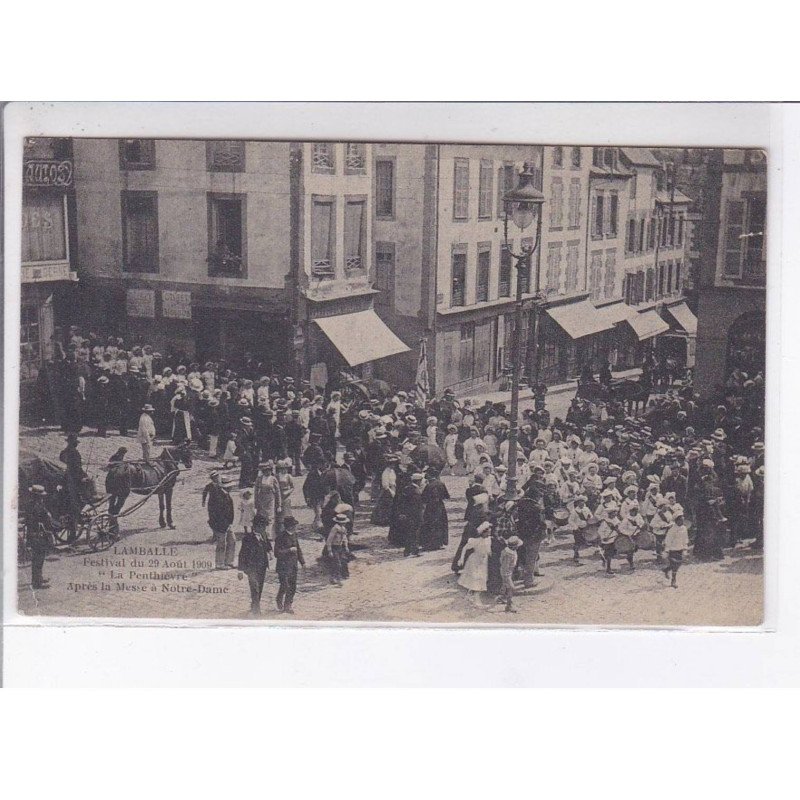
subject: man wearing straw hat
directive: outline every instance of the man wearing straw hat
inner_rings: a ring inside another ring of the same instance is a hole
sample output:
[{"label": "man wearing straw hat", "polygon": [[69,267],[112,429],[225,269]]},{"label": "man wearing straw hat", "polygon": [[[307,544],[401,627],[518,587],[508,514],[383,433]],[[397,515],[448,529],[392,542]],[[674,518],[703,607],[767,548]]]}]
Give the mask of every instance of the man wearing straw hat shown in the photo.
[{"label": "man wearing straw hat", "polygon": [[142,407],[138,423],[137,440],[140,444],[142,449],[142,459],[149,464],[152,445],[156,435],[155,425],[151,415],[155,410],[153,406],[148,403]]},{"label": "man wearing straw hat", "polygon": [[52,542],[52,531],[55,527],[54,521],[44,504],[44,499],[47,493],[42,485],[33,485],[30,489],[32,504],[25,516],[26,540],[31,553],[31,587],[36,590],[47,588],[49,583],[42,575],[44,562]]}]

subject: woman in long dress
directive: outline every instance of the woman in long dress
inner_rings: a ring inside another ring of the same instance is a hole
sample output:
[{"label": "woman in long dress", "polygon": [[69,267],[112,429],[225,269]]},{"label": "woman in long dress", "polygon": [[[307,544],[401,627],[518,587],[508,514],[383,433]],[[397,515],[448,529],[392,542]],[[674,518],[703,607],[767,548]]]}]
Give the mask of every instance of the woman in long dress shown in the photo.
[{"label": "woman in long dress", "polygon": [[449,537],[448,533],[448,520],[444,501],[451,498],[445,484],[439,479],[439,472],[429,468],[428,472],[429,480],[422,493],[422,500],[424,507],[421,534],[421,546],[423,550],[436,550],[447,545]]},{"label": "woman in long dress", "polygon": [[399,462],[399,457],[391,454],[385,458],[385,465],[381,473],[380,482],[380,491],[375,508],[372,513],[371,520],[372,524],[385,527],[390,523],[392,507],[397,490],[397,466]]},{"label": "woman in long dress", "polygon": [[475,597],[475,593],[487,591],[488,569],[488,563],[491,550],[491,524],[487,520],[477,527],[478,538],[469,539],[463,552],[460,564],[463,569],[458,581],[459,585],[466,589]]}]

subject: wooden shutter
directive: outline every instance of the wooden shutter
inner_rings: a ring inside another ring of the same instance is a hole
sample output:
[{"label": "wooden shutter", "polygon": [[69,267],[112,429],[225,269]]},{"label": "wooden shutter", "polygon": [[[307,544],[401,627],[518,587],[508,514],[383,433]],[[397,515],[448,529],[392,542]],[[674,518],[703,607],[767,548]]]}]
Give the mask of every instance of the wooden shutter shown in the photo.
[{"label": "wooden shutter", "polygon": [[743,241],[741,237],[744,231],[744,223],[745,205],[744,201],[732,200],[727,202],[726,211],[725,242],[725,249],[723,266],[725,275],[729,277],[742,277],[742,251]]}]

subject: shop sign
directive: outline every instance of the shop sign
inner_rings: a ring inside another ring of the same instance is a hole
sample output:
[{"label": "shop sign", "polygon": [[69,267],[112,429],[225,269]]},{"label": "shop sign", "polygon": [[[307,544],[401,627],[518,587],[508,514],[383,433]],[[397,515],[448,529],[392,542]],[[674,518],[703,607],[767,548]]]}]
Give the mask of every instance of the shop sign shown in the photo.
[{"label": "shop sign", "polygon": [[22,283],[31,283],[53,281],[73,280],[74,273],[71,272],[69,264],[54,264],[50,265],[22,265]]},{"label": "shop sign", "polygon": [[126,310],[129,317],[155,318],[155,291],[147,289],[128,289],[126,293]]},{"label": "shop sign", "polygon": [[191,293],[186,291],[170,291],[164,290],[162,293],[162,313],[163,317],[168,318],[192,320],[191,297]]},{"label": "shop sign", "polygon": [[23,181],[25,187],[68,187],[72,185],[73,177],[73,163],[69,160],[32,159],[25,162]]}]

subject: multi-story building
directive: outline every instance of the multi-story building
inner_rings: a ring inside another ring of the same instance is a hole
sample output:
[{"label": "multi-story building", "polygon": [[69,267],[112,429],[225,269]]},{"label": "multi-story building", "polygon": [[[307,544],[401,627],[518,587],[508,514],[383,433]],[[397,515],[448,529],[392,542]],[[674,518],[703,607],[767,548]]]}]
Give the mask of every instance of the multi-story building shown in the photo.
[{"label": "multi-story building", "polygon": [[53,357],[58,325],[69,318],[67,313],[74,295],[74,286],[77,279],[74,254],[76,249],[75,212],[72,148],[70,139],[38,138],[26,140],[24,147],[22,221],[20,377],[23,404],[39,374],[42,363]]},{"label": "multi-story building", "polygon": [[[462,393],[500,381],[510,354],[517,275],[504,241],[502,199],[506,190],[513,187],[525,161],[533,161],[541,172],[542,148],[523,146],[374,144],[375,200],[373,229],[376,265],[377,310],[413,348],[422,337],[428,340],[429,374],[435,391],[450,387]],[[381,364],[383,376],[404,383],[413,375],[414,354]],[[510,230],[509,234],[512,253],[532,245],[535,231],[526,231],[524,237]],[[523,297],[531,299],[532,286],[523,286]]]},{"label": "multi-story building", "polygon": [[705,191],[705,211],[701,224],[702,257],[698,290],[698,346],[695,385],[703,397],[711,396],[725,382],[730,371],[737,365],[751,376],[765,367],[766,303],[766,200],[767,183],[766,156],[762,150],[721,150],[708,153]]},{"label": "multi-story building", "polygon": [[[577,375],[583,362],[609,358],[615,367],[638,365],[657,337],[671,330],[659,314],[665,303],[680,300],[684,224],[676,210],[686,198],[672,191],[665,198],[661,163],[647,150],[634,148],[545,147],[374,144],[375,210],[376,309],[413,349],[418,338],[428,338],[435,389],[468,392],[478,387],[499,386],[510,365],[516,274],[504,244],[502,196],[516,182],[523,161],[533,161],[545,199],[541,238],[536,254],[543,297],[538,373],[544,382],[557,383]],[[413,356],[385,362],[385,376],[399,381],[413,372]],[[522,236],[509,226],[511,252],[518,252],[535,241],[533,230]],[[523,276],[525,299],[533,297],[535,268]],[[526,348],[526,377],[536,375],[532,348]],[[666,213],[675,224],[664,222],[664,245],[659,220]],[[529,339],[529,313],[525,314],[524,340]]]},{"label": "multi-story building", "polygon": [[275,142],[116,139],[74,139],[80,261],[86,324],[152,343],[158,349],[188,356],[226,358],[247,352],[285,368],[291,352],[288,340],[293,304],[290,275],[290,144]]},{"label": "multi-story building", "polygon": [[381,294],[373,288],[373,174],[372,145],[361,143],[292,143],[293,176],[291,189],[293,212],[292,226],[293,268],[297,290],[297,304],[295,314],[295,355],[299,374],[310,377],[314,385],[325,386],[333,369],[354,370],[366,377],[373,375],[373,366],[388,356],[409,352],[409,348],[382,322],[373,309],[373,299]]},{"label": "multi-story building", "polygon": [[[124,332],[128,337],[150,342],[159,349],[202,359],[210,357],[234,361],[248,354],[281,370],[322,379],[320,364],[355,367],[380,355],[381,342],[390,341],[392,353],[404,348],[370,310],[372,301],[370,247],[371,162],[366,144],[229,141],[75,139],[75,154],[80,263],[84,276],[84,319],[101,330]],[[338,331],[348,327],[341,315],[369,310],[367,317],[358,317],[361,331],[351,323],[345,338]],[[356,353],[345,339],[358,342],[360,337],[373,345]]]}]

